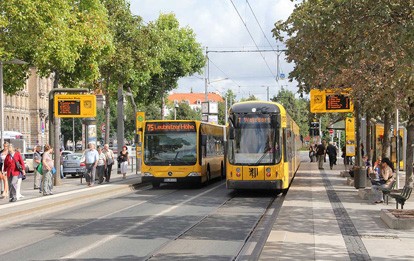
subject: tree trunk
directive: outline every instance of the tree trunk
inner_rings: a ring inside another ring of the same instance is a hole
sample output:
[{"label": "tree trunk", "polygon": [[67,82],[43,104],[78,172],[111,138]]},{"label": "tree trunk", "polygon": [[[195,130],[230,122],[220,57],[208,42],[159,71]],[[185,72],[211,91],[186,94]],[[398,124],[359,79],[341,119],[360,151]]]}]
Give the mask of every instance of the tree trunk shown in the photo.
[{"label": "tree trunk", "polygon": [[390,158],[390,144],[391,146],[390,138],[391,120],[392,113],[388,111],[386,111],[384,115],[384,132],[382,146],[382,158],[386,157],[389,158]]},{"label": "tree trunk", "polygon": [[165,101],[164,94],[162,97],[161,112],[161,119],[164,120],[164,113]]},{"label": "tree trunk", "polygon": [[404,184],[409,184],[413,186],[413,171],[414,143],[414,99],[408,99],[409,108],[411,109],[409,112],[408,118],[407,131],[406,162],[406,183]]},{"label": "tree trunk", "polygon": [[105,144],[109,144],[110,134],[110,104],[109,85],[109,81],[110,79],[109,74],[106,78],[106,82],[105,101],[105,133],[104,142]]},{"label": "tree trunk", "polygon": [[370,119],[370,115],[368,112],[366,115],[366,144],[365,153],[369,161],[372,163],[374,162],[374,159],[372,159],[372,152],[371,135],[372,137],[371,128],[371,124],[372,126]]}]

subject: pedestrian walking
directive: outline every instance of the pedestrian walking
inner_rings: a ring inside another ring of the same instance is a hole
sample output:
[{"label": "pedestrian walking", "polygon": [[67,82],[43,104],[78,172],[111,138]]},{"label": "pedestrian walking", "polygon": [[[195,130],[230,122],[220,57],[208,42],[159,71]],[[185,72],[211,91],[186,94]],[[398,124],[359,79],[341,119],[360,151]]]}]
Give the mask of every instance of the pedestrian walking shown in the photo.
[{"label": "pedestrian walking", "polygon": [[43,194],[44,196],[51,195],[54,193],[52,191],[53,187],[53,172],[56,172],[54,165],[54,162],[51,155],[53,152],[53,147],[48,144],[47,143],[44,147],[44,152],[42,158],[42,169],[43,173],[42,188]]},{"label": "pedestrian walking", "polygon": [[97,150],[98,152],[99,157],[98,158],[97,167],[96,171],[98,176],[98,184],[102,184],[102,183],[104,180],[104,176],[107,162],[106,160],[106,156],[103,152],[101,147],[99,146]]},{"label": "pedestrian walking", "polygon": [[104,149],[103,151],[106,156],[107,166],[105,170],[105,180],[106,182],[110,182],[111,173],[112,171],[112,167],[114,163],[115,158],[114,155],[113,151],[110,149],[108,144],[106,144],[104,145]]},{"label": "pedestrian walking", "polygon": [[127,149],[127,146],[123,146],[122,149],[122,150],[119,154],[118,159],[118,163],[120,166],[121,174],[123,175],[123,179],[126,179],[127,167],[128,169],[129,161],[129,157]]},{"label": "pedestrian walking", "polygon": [[9,146],[8,142],[4,142],[3,147],[3,149],[0,153],[0,180],[3,186],[3,188],[1,196],[2,198],[7,199],[9,198],[9,190],[7,174],[6,170],[4,168],[4,164],[6,157],[8,154],[8,146]]},{"label": "pedestrian walking", "polygon": [[17,189],[17,185],[19,177],[20,175],[20,178],[26,175],[25,171],[25,167],[23,159],[21,155],[18,151],[15,151],[13,144],[9,144],[8,154],[5,159],[4,164],[4,168],[7,173],[9,189],[9,192],[10,202],[14,202],[18,200]]},{"label": "pedestrian walking", "polygon": [[315,158],[316,152],[313,144],[311,144],[309,148],[309,154],[310,162],[315,162],[316,160],[315,161],[316,156]]},{"label": "pedestrian walking", "polygon": [[317,146],[316,152],[318,159],[318,168],[320,169],[324,169],[323,166],[324,161],[326,153],[326,141],[324,140],[323,139],[322,143]]},{"label": "pedestrian walking", "polygon": [[337,164],[336,163],[337,153],[336,147],[331,143],[333,142],[329,142],[329,143],[326,149],[326,153],[328,154],[330,167],[331,171],[333,169],[333,165]]},{"label": "pedestrian walking", "polygon": [[83,160],[81,161],[84,161],[86,166],[86,171],[85,178],[89,187],[90,185],[90,187],[94,186],[95,181],[96,169],[99,157],[99,155],[93,143],[89,143],[88,145],[88,149],[86,149],[84,153]]}]

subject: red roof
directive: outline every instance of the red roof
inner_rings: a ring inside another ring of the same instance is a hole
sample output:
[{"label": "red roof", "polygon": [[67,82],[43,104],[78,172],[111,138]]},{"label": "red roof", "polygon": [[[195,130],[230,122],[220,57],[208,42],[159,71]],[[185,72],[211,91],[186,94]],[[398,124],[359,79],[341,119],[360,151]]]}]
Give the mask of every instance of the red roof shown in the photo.
[{"label": "red roof", "polygon": [[[197,100],[201,101],[199,102],[204,102],[205,100],[205,93],[173,93],[168,96],[168,100],[172,102],[176,101],[175,100],[179,102],[188,100],[190,105],[193,104],[197,104]],[[216,93],[208,93],[208,100],[211,101],[220,102],[224,102],[223,98],[218,94]]]}]

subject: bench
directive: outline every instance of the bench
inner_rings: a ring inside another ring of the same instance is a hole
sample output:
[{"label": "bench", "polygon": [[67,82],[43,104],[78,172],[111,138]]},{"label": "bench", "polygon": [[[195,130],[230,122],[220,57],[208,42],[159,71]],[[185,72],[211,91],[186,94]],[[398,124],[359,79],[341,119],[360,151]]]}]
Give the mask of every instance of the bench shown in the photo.
[{"label": "bench", "polygon": [[388,195],[396,200],[396,209],[398,209],[398,204],[401,204],[401,208],[402,210],[405,203],[405,201],[409,199],[410,196],[412,191],[412,187],[405,185],[402,191],[401,190],[401,194],[393,194],[391,193]]},{"label": "bench", "polygon": [[392,190],[395,188],[396,184],[396,180],[394,179],[389,185],[388,187],[382,187],[378,188],[382,191],[383,195],[383,197],[386,201],[387,206],[388,205],[388,201],[389,197],[388,197]]}]

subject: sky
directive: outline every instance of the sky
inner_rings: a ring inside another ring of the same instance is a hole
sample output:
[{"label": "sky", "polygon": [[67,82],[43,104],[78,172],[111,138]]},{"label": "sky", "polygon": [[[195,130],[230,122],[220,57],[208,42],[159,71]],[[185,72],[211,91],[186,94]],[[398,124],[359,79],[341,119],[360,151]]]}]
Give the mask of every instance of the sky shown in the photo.
[{"label": "sky", "polygon": [[[283,52],[277,52],[278,48],[281,50],[285,49],[284,44],[273,39],[271,31],[276,21],[287,19],[294,9],[294,4],[289,0],[131,0],[131,10],[134,15],[139,15],[147,22],[156,20],[161,13],[174,13],[181,27],[189,26],[194,32],[197,40],[204,49],[204,54],[207,47],[209,60],[208,87],[209,92],[219,92],[223,95],[229,88],[237,95],[237,99],[246,98],[253,95],[262,100],[267,100],[267,89],[269,89],[269,97],[276,95],[281,88],[287,89],[295,93],[297,92],[297,82],[290,82],[286,79],[289,73],[293,68],[293,64],[287,63]],[[177,93],[196,92],[205,92],[205,74],[195,75],[179,79],[178,88],[173,91]],[[220,53],[215,51],[229,51],[252,50],[256,51],[260,49],[271,50],[267,52],[244,52]],[[279,76],[286,78],[276,81],[278,55],[279,57]]]}]

